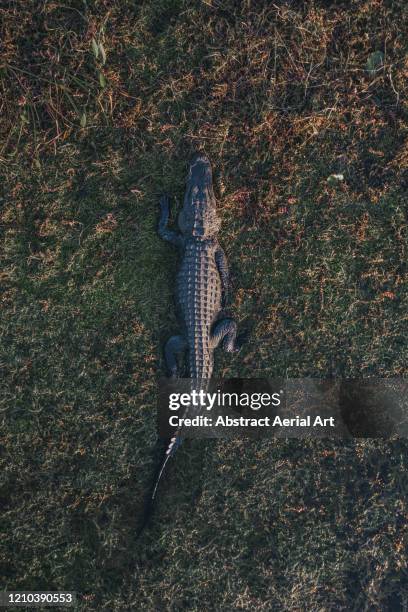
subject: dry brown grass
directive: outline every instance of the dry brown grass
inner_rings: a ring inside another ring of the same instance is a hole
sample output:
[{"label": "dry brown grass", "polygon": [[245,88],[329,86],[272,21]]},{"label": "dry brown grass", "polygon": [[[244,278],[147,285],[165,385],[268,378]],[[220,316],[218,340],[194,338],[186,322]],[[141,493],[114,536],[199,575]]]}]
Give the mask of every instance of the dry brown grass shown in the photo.
[{"label": "dry brown grass", "polygon": [[346,2],[245,0],[59,1],[8,0],[0,6],[0,130],[2,262],[1,367],[1,519],[5,535],[0,544],[1,585],[9,589],[75,589],[83,596],[80,609],[219,610],[406,610],[406,445],[404,441],[304,442],[292,440],[246,444],[241,440],[209,445],[197,441],[179,452],[151,532],[137,546],[133,539],[154,460],[149,450],[155,441],[155,380],[162,370],[161,345],[177,326],[171,299],[176,257],[156,236],[158,194],[164,191],[174,194],[173,218],[182,195],[186,163],[194,149],[203,147],[213,162],[225,246],[233,272],[232,312],[250,332],[249,343],[237,357],[216,356],[219,376],[406,376],[407,352],[407,63],[406,54],[407,10],[405,1],[367,0]]}]

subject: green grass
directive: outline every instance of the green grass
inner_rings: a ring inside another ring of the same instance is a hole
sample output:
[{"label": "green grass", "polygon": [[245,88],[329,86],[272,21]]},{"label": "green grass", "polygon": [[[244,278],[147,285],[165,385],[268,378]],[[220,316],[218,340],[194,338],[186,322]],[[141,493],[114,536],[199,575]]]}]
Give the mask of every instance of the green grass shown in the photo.
[{"label": "green grass", "polygon": [[[407,10],[404,1],[313,2],[195,1],[30,2],[14,0],[0,7],[1,141],[1,358],[0,587],[9,590],[74,590],[81,594],[79,609],[130,610],[407,610],[407,446],[405,440],[305,441],[298,440],[187,442],[169,471],[151,529],[137,543],[134,538],[143,508],[143,497],[154,467],[156,381],[163,371],[162,344],[177,328],[172,299],[177,254],[157,238],[158,197],[165,190],[173,195],[172,219],[180,206],[188,160],[195,149],[203,148],[213,163],[222,229],[220,238],[232,268],[231,312],[251,336],[239,356],[216,354],[216,373],[223,377],[310,376],[405,376],[407,360],[407,73],[406,46]],[[367,69],[373,52],[382,51],[384,63],[372,74]],[[327,181],[331,174],[343,174],[344,181]]]}]

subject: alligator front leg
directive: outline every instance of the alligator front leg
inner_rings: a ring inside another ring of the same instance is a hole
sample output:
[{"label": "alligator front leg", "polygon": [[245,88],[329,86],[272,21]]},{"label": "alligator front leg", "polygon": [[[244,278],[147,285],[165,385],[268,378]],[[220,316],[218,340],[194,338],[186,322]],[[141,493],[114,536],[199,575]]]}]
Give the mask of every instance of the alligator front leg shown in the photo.
[{"label": "alligator front leg", "polygon": [[215,323],[210,339],[211,347],[216,348],[222,340],[224,350],[228,352],[235,352],[239,351],[241,347],[239,342],[237,342],[237,324],[232,318],[225,318]]},{"label": "alligator front leg", "polygon": [[169,216],[169,198],[167,195],[163,195],[160,200],[160,205],[161,213],[159,221],[158,229],[158,233],[161,238],[173,244],[178,247],[183,247],[184,241],[182,234],[168,229],[167,227]]},{"label": "alligator front leg", "polygon": [[170,337],[165,346],[165,358],[166,364],[170,377],[174,378],[179,375],[178,367],[177,356],[186,351],[187,347],[187,343],[184,337],[180,335],[177,335]]}]

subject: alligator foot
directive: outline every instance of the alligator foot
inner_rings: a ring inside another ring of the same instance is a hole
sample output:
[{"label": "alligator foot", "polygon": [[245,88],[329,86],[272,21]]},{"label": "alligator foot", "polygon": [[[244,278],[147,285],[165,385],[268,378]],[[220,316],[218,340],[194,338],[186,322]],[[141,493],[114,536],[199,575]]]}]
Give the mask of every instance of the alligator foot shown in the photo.
[{"label": "alligator foot", "polygon": [[177,335],[170,337],[165,346],[165,359],[166,363],[169,373],[170,377],[174,378],[178,376],[179,372],[178,367],[177,356],[184,352],[187,348],[187,343],[184,337],[180,335]]},{"label": "alligator foot", "polygon": [[217,322],[214,327],[211,336],[211,347],[216,348],[222,340],[223,349],[228,352],[236,352],[241,348],[237,343],[237,324],[232,318],[226,318]]},{"label": "alligator foot", "polygon": [[158,234],[162,239],[171,243],[178,247],[182,247],[184,243],[183,238],[181,234],[175,231],[168,229],[167,225],[169,218],[169,198],[167,195],[163,195],[160,200],[160,209],[161,211],[158,228]]}]

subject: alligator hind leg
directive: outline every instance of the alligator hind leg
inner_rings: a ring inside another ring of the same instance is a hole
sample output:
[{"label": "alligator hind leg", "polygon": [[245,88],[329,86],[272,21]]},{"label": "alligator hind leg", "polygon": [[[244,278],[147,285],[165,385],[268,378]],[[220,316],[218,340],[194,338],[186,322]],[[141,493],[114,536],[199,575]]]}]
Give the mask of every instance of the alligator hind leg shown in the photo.
[{"label": "alligator hind leg", "polygon": [[223,349],[229,352],[235,352],[240,349],[240,345],[237,341],[237,324],[232,318],[226,318],[216,322],[216,323],[213,329],[210,340],[212,348],[216,348],[222,340]]},{"label": "alligator hind leg", "polygon": [[165,351],[165,359],[168,370],[171,377],[177,377],[179,373],[178,368],[177,356],[184,352],[187,347],[187,343],[184,337],[180,335],[176,335],[171,337],[170,337],[165,346],[164,353]]}]

